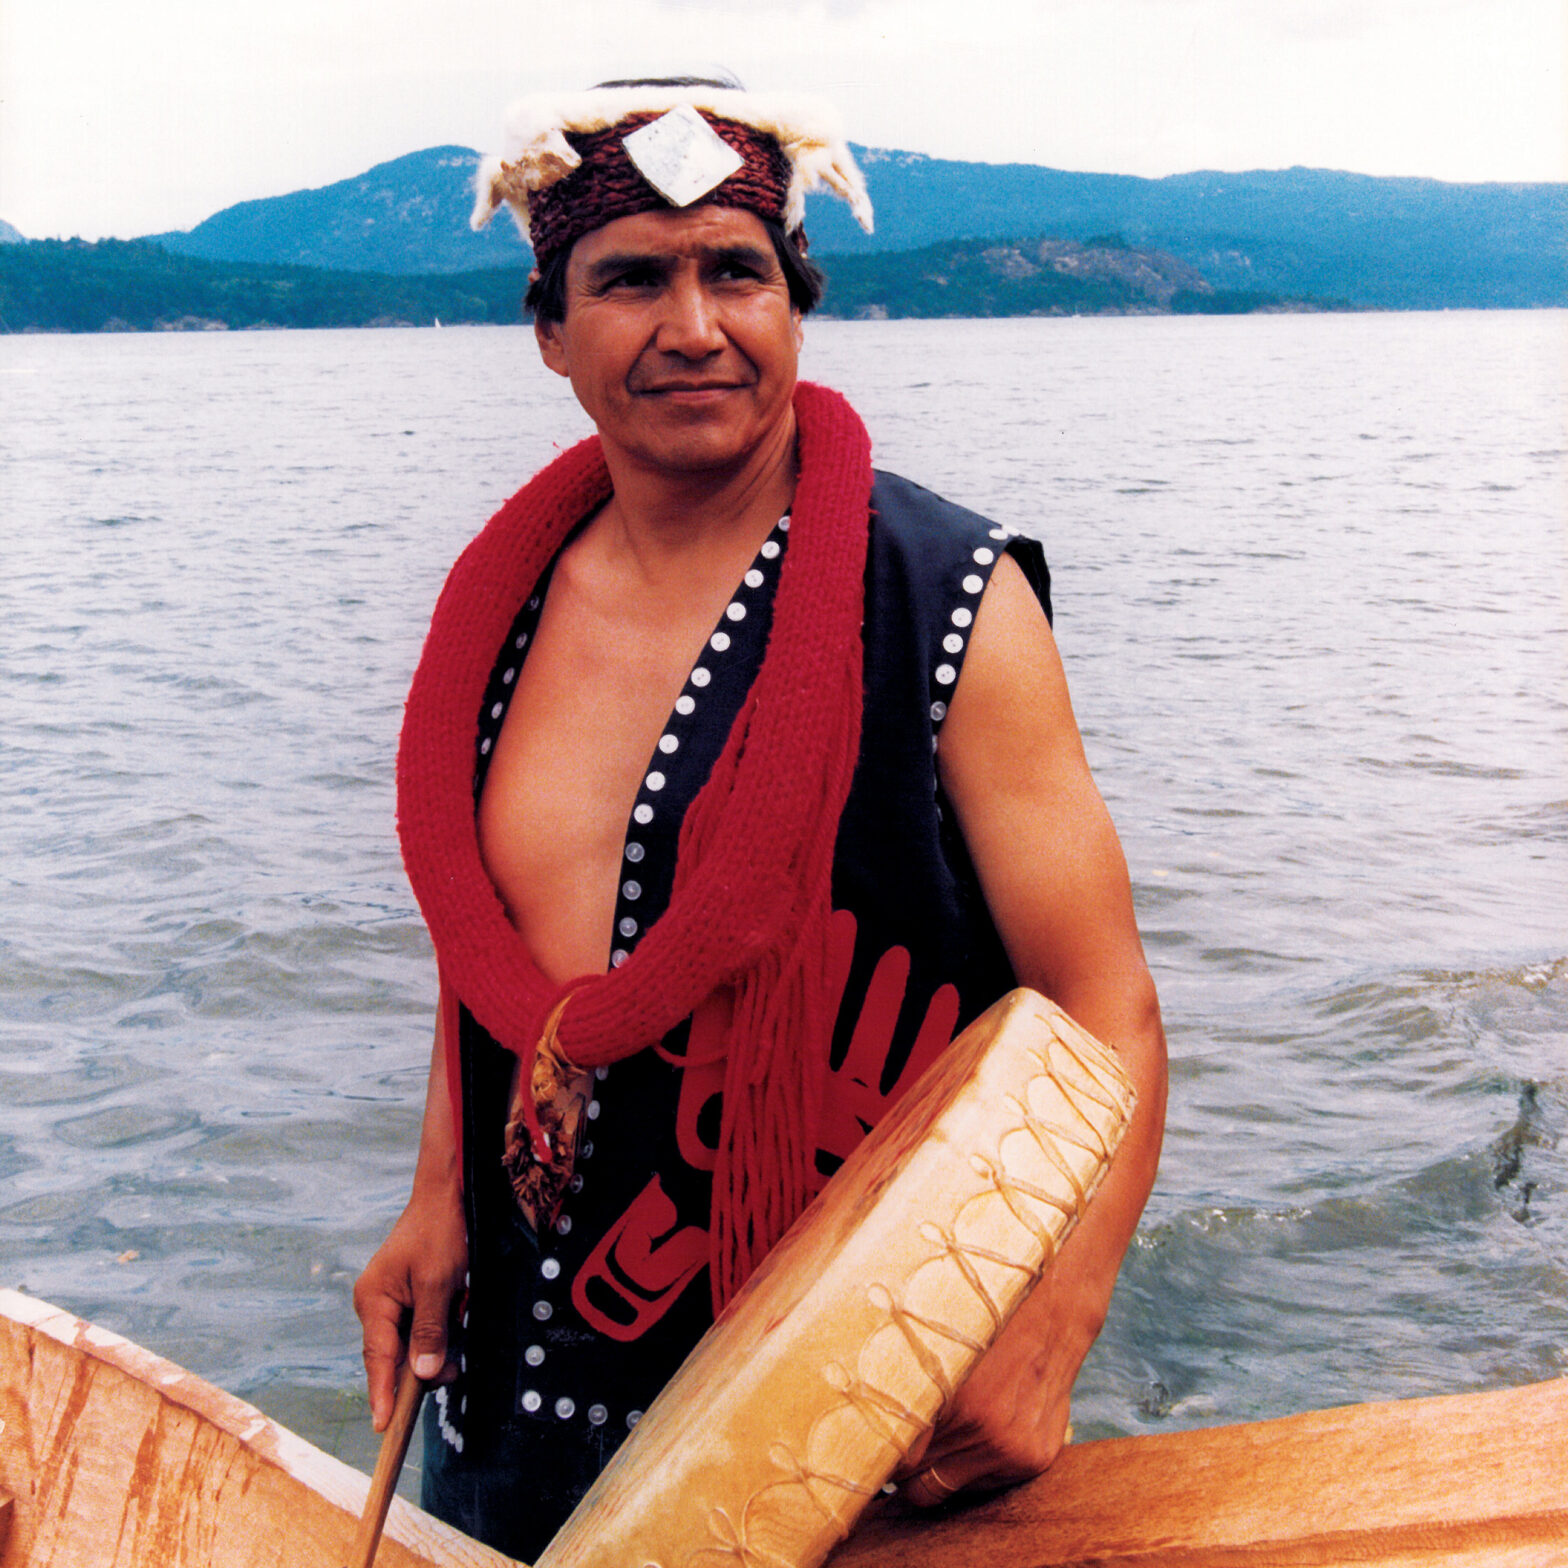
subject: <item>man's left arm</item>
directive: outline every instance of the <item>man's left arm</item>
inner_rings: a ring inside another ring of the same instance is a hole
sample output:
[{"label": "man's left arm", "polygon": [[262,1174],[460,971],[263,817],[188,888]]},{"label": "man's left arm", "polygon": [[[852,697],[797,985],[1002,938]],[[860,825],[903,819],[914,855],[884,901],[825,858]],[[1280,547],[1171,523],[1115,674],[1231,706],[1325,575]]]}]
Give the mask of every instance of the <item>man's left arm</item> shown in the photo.
[{"label": "man's left arm", "polygon": [[1089,771],[1051,629],[1019,567],[1004,554],[981,601],[965,663],[940,739],[937,767],[975,865],[989,908],[1020,983],[1045,994],[1117,1054],[1138,1089],[1138,1104],[1127,1135],[1087,1212],[1041,1280],[951,1403],[923,1454],[909,1466],[905,1495],[918,1504],[939,1504],[956,1490],[996,1487],[1027,1479],[1049,1466],[1064,1441],[1072,1383],[1105,1318],[1118,1270],[1154,1180],[1165,1118],[1166,1060],[1159,1006],[1137,931],[1126,863],[1112,822]]}]

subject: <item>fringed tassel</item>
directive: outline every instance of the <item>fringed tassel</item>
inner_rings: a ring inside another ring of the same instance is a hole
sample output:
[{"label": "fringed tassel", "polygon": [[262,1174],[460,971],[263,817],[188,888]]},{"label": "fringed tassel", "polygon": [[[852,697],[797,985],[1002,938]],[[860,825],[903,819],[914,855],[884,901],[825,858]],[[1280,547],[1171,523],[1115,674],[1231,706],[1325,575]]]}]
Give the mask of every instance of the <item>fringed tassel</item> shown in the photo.
[{"label": "fringed tassel", "polygon": [[[797,924],[791,949],[757,964],[739,980],[728,1040],[720,1140],[715,1164],[710,1235],[710,1288],[716,1316],[808,1205],[815,1185],[814,1169],[823,1087],[835,1025],[826,1003],[831,956],[831,882],[837,813],[821,812],[803,848]],[[843,750],[832,761],[827,788],[847,790],[855,756]],[[859,679],[849,682],[858,700]]]}]

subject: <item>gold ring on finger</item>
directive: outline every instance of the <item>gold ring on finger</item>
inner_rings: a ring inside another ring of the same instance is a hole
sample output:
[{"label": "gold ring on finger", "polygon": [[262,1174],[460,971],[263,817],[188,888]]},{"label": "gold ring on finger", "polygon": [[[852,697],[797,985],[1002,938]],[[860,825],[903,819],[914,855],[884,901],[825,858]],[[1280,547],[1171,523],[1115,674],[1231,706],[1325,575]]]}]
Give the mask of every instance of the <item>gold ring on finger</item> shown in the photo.
[{"label": "gold ring on finger", "polygon": [[936,1466],[932,1465],[927,1467],[922,1473],[925,1480],[938,1491],[941,1498],[945,1498],[954,1494],[958,1491],[958,1486],[943,1479]]}]

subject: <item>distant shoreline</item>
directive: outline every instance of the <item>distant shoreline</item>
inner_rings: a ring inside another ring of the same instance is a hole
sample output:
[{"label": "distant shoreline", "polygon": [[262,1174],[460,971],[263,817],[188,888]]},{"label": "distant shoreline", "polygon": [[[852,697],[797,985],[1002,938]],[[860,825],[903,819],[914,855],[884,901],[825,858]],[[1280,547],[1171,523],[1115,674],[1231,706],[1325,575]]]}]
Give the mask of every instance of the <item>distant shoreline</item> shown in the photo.
[{"label": "distant shoreline", "polygon": [[[519,266],[458,273],[382,274],[285,265],[220,262],[177,255],[150,241],[38,242],[0,247],[0,334],[247,330],[521,323],[528,273]],[[821,318],[853,320],[1056,317],[1095,315],[1239,314],[1351,309],[1351,302],[1295,298],[1270,292],[1215,289],[1200,272],[1166,253],[1127,246],[1114,235],[1086,242],[1047,238],[1003,242],[971,240],[911,252],[821,257],[829,282]]]},{"label": "distant shoreline", "polygon": [[[150,241],[38,241],[0,246],[0,336],[527,325],[522,303],[528,276],[524,267],[487,268],[457,273],[384,274],[299,266],[218,262],[177,255]],[[1200,272],[1167,253],[1132,247],[1110,236],[1084,242],[1045,238],[1005,242],[974,239],[902,253],[821,256],[829,291],[815,318],[822,321],[963,320],[1138,316],[1340,313],[1393,310],[1389,306],[1215,288]],[[1555,309],[1563,306],[1549,302],[1537,305],[1409,307],[1393,313],[1438,309]]]},{"label": "distant shoreline", "polygon": [[[167,337],[191,334],[307,333],[318,331],[413,331],[526,328],[532,324],[525,319],[507,322],[420,322],[396,320],[362,324],[307,327],[267,324],[232,328],[221,322],[171,322],[147,328],[122,326],[82,329],[28,327],[16,331],[0,327],[0,338],[80,337],[99,336]],[[1568,313],[1568,305],[1486,306],[1396,308],[1379,306],[1326,309],[1262,308],[1242,313],[1207,313],[1211,320],[1215,316],[1355,315],[1360,316],[1490,315]],[[856,317],[838,316],[824,310],[813,313],[807,324],[874,327],[914,320],[961,322],[1115,319],[1177,319],[1199,313],[1117,311],[1031,316]]]},{"label": "distant shoreline", "polygon": [[[1568,313],[1568,305],[1513,306],[1409,307],[1360,306],[1331,308],[1260,308],[1245,312],[1108,311],[1007,316],[950,315],[939,317],[856,317],[836,315],[826,310],[814,312],[807,323],[873,327],[913,320],[962,322],[1115,319],[1173,319],[1203,314],[1210,316],[1356,315],[1360,316],[1483,315]],[[304,333],[320,331],[412,331],[529,328],[529,320],[464,322],[388,320],[353,324],[334,324],[310,327],[263,323],[233,328],[222,322],[190,318],[145,327],[109,324],[98,328],[76,329],[28,326],[17,330],[0,326],[0,338],[117,336],[162,337],[196,334]]]}]

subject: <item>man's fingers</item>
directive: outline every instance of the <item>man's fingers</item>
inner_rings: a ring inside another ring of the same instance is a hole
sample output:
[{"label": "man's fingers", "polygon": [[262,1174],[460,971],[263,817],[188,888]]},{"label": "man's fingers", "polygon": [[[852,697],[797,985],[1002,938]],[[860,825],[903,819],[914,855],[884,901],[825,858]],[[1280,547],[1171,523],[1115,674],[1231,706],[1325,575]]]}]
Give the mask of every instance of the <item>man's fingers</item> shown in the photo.
[{"label": "man's fingers", "polygon": [[364,1316],[362,1357],[365,1365],[373,1428],[377,1433],[384,1430],[390,1419],[395,1399],[397,1372],[404,1358],[402,1339],[399,1333],[396,1303],[386,1302],[393,1312],[391,1316],[374,1313]]},{"label": "man's fingers", "polygon": [[401,1342],[393,1335],[392,1348],[388,1349],[372,1343],[372,1337],[367,1327],[361,1356],[365,1367],[373,1430],[377,1432],[384,1430],[390,1418],[394,1404],[397,1374],[403,1358]]},{"label": "man's fingers", "polygon": [[1017,1484],[1043,1472],[1055,1458],[1061,1446],[1072,1439],[1070,1424],[1059,1442],[1048,1442],[1039,1434],[1022,1434],[1015,1428],[1008,1431],[1004,1440],[969,1439],[964,1446],[953,1447],[951,1436],[944,1442],[927,1441],[914,1449],[896,1473],[904,1498],[917,1508],[940,1507],[960,1493],[978,1495]]},{"label": "man's fingers", "polygon": [[397,1372],[404,1358],[404,1350],[400,1327],[404,1307],[393,1297],[367,1288],[356,1291],[356,1308],[362,1321],[362,1357],[365,1366],[373,1429],[378,1432],[383,1431],[390,1419],[394,1403]]},{"label": "man's fingers", "polygon": [[915,1507],[930,1508],[942,1506],[964,1489],[973,1477],[973,1467],[964,1453],[948,1454],[935,1461],[926,1461],[903,1482],[902,1491],[904,1498]]},{"label": "man's fingers", "polygon": [[429,1383],[438,1377],[446,1363],[448,1325],[454,1293],[447,1282],[426,1282],[415,1279],[414,1284],[416,1298],[409,1336],[408,1349],[415,1375]]},{"label": "man's fingers", "polygon": [[378,1433],[384,1431],[389,1421],[394,1404],[396,1372],[402,1360],[375,1355],[367,1349],[363,1354],[373,1430]]}]

